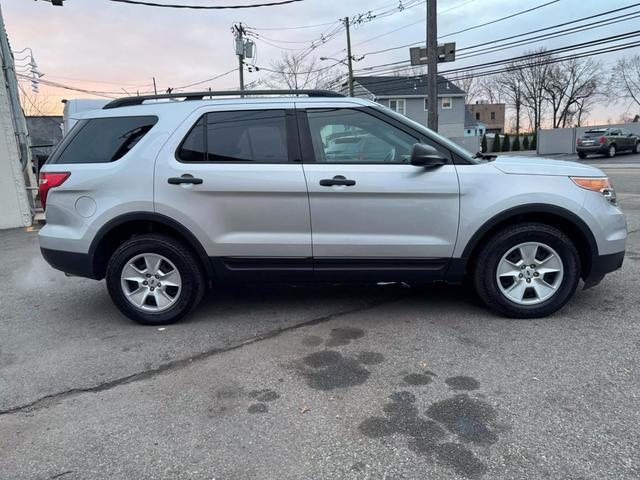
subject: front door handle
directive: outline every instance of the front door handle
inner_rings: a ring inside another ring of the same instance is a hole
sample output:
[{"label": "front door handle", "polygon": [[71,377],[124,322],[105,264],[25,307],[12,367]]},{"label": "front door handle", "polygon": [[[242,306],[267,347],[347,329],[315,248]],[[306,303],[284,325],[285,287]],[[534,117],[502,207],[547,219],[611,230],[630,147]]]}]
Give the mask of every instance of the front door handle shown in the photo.
[{"label": "front door handle", "polygon": [[330,179],[323,179],[319,182],[321,186],[352,186],[356,185],[356,181],[348,179],[341,175],[337,175]]},{"label": "front door handle", "polygon": [[173,185],[184,184],[202,184],[203,180],[200,178],[196,178],[189,176],[184,176],[182,177],[172,177],[168,178],[168,183]]}]

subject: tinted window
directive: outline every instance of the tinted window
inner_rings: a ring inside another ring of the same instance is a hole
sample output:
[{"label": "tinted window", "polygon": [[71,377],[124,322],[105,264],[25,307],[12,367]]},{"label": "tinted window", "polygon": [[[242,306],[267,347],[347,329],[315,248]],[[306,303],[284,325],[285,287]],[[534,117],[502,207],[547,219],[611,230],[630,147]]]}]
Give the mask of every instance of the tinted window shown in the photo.
[{"label": "tinted window", "polygon": [[375,117],[357,109],[308,109],[307,113],[315,156],[317,162],[332,163],[409,163],[411,148],[418,140],[399,129]]},{"label": "tinted window", "polygon": [[52,155],[48,163],[67,164],[92,163],[105,163],[117,160],[123,156],[136,145],[155,124],[158,119],[154,116],[142,116],[140,117],[121,117],[81,120],[73,129]]},{"label": "tinted window", "polygon": [[284,110],[270,110],[268,111],[250,111],[216,112],[209,113],[198,122],[185,139],[178,153],[178,157],[184,161],[237,162],[288,163],[287,136],[285,114]]}]

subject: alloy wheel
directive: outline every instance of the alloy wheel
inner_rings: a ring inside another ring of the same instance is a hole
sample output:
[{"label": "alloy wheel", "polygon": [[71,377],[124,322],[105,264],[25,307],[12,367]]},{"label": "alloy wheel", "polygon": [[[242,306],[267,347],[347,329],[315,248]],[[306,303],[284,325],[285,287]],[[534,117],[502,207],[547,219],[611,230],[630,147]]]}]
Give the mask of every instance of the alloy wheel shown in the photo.
[{"label": "alloy wheel", "polygon": [[556,251],[547,245],[540,242],[526,242],[515,246],[506,252],[498,263],[496,274],[496,279],[500,292],[509,300],[520,305],[537,305],[552,297],[559,290],[564,274],[564,266],[562,260]]},{"label": "alloy wheel", "polygon": [[174,305],[179,298],[182,288],[182,279],[178,270],[170,260],[161,255],[150,253],[144,253],[131,258],[125,265],[121,273],[121,287],[128,301],[137,308],[145,311],[154,312],[164,311]]}]

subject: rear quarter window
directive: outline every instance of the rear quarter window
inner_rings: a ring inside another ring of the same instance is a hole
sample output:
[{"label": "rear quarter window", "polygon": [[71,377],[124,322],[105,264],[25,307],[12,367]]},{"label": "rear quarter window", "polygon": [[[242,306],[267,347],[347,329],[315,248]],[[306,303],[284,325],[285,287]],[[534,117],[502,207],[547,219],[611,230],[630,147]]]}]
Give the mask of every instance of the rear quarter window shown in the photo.
[{"label": "rear quarter window", "polygon": [[148,133],[158,120],[157,116],[135,116],[133,117],[116,117],[81,120],[72,130],[52,155],[47,163],[54,164],[72,164],[107,163],[115,161],[122,157],[129,151]]}]

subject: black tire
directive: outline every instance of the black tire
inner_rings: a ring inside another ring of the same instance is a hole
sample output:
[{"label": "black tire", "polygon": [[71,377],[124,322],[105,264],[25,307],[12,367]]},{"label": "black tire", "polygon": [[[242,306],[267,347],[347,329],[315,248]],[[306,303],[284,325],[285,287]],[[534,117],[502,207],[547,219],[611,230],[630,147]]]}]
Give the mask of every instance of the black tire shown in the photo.
[{"label": "black tire", "polygon": [[605,155],[608,158],[614,158],[617,152],[617,148],[615,144],[611,144],[613,145],[610,145]]},{"label": "black tire", "polygon": [[635,145],[633,151],[632,149],[632,153],[639,154],[640,154],[640,142],[637,142]]},{"label": "black tire", "polygon": [[[479,296],[489,308],[504,316],[523,319],[544,317],[557,311],[565,305],[575,292],[580,278],[580,258],[577,250],[569,238],[559,230],[546,224],[536,223],[522,223],[507,227],[497,232],[486,241],[476,257],[473,273],[475,287]],[[533,305],[523,305],[512,301],[500,291],[496,277],[498,265],[503,256],[515,246],[527,242],[540,242],[554,249],[562,261],[564,271],[562,280],[554,294],[549,298],[540,303]]]},{"label": "black tire", "polygon": [[[157,234],[146,234],[136,236],[125,242],[114,252],[107,265],[106,280],[108,291],[114,303],[122,313],[134,321],[146,325],[167,325],[177,321],[197,307],[203,297],[206,286],[205,277],[199,259],[181,242],[171,237]],[[127,299],[121,283],[121,274],[124,267],[136,256],[145,253],[162,255],[174,264],[180,275],[182,286],[177,299],[174,304],[165,310],[157,312],[146,311],[136,307]]]},{"label": "black tire", "polygon": [[578,152],[578,157],[581,159],[585,159],[587,156],[587,154],[583,152]]}]

